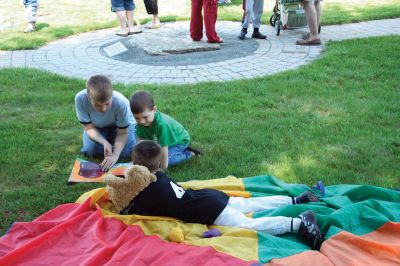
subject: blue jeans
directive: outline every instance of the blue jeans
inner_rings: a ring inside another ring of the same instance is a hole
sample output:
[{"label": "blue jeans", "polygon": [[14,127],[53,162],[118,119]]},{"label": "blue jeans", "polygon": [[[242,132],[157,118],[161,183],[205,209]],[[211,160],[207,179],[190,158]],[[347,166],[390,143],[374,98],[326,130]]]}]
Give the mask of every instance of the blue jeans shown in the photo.
[{"label": "blue jeans", "polygon": [[135,5],[133,1],[134,0],[111,0],[111,10],[112,12],[125,11],[132,11],[135,9]]},{"label": "blue jeans", "polygon": [[171,166],[178,164],[191,158],[192,156],[191,152],[187,150],[188,145],[178,145],[174,146],[168,147],[168,165]]},{"label": "blue jeans", "polygon": [[[90,139],[84,129],[83,134],[83,146],[81,150],[82,154],[89,157],[95,157],[104,158],[104,149],[102,145]],[[127,142],[120,155],[120,158],[130,158],[133,146],[135,145],[136,141],[135,132],[135,128],[136,130],[135,124],[131,124],[128,128],[128,137]],[[104,128],[97,128],[100,134],[112,145],[114,145],[117,134],[117,127],[106,127]]]},{"label": "blue jeans", "polygon": [[28,5],[35,6],[37,7],[39,4],[38,5],[38,0],[23,0],[23,3],[26,8]]},{"label": "blue jeans", "polygon": [[23,1],[26,11],[26,18],[28,23],[34,23],[36,22],[36,18],[37,10],[39,6],[38,0],[25,0]]}]

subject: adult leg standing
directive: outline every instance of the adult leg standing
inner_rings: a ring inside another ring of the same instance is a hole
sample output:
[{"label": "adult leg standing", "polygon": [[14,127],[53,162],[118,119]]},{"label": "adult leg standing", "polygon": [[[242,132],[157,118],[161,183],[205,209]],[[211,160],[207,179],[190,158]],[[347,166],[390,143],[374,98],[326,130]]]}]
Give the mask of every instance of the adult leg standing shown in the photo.
[{"label": "adult leg standing", "polygon": [[27,28],[23,31],[26,33],[30,33],[35,31],[36,27],[36,18],[37,10],[39,6],[39,4],[37,0],[23,0],[24,7],[25,7],[27,22],[28,23]]},{"label": "adult leg standing", "polygon": [[208,43],[220,43],[224,41],[217,35],[215,29],[216,22],[217,20],[218,4],[218,0],[204,0],[204,21],[207,39],[208,39]]},{"label": "adult leg standing", "polygon": [[203,0],[192,0],[191,3],[192,3],[191,10],[190,30],[190,34],[193,41],[199,41],[202,39],[203,35],[203,19],[202,12],[203,4]]},{"label": "adult leg standing", "polygon": [[206,31],[206,35],[209,43],[219,43],[224,42],[217,34],[215,30],[215,26],[217,18],[218,0],[192,0],[192,9],[190,27],[190,31],[191,37],[193,41],[200,41],[203,35],[202,30],[203,32],[203,22],[202,9],[204,9],[204,22]]},{"label": "adult leg standing", "polygon": [[116,34],[119,36],[125,37],[131,34],[139,33],[141,32],[140,30],[135,28],[134,25],[134,12],[135,6],[133,2],[133,0],[111,0],[112,9],[111,7],[112,12],[115,12],[116,15],[120,25],[120,29]]},{"label": "adult leg standing", "polygon": [[238,39],[244,40],[247,33],[247,30],[250,23],[253,18],[253,31],[252,38],[261,39],[266,39],[266,35],[260,34],[259,29],[261,25],[261,19],[263,12],[263,10],[264,0],[245,0],[243,1],[244,9],[244,16],[242,24],[242,29]]},{"label": "adult leg standing", "polygon": [[321,8],[320,0],[303,0],[303,7],[305,11],[307,21],[309,29],[309,34],[305,35],[304,38],[302,38],[296,41],[297,46],[298,45],[317,45],[321,44],[320,38],[319,37],[318,30],[320,22]]},{"label": "adult leg standing", "polygon": [[254,1],[256,0],[243,0],[243,5],[244,13],[242,21],[242,29],[239,36],[238,36],[241,40],[245,39],[246,33],[247,35],[247,30],[250,23],[250,21],[253,17],[253,11]]},{"label": "adult leg standing", "polygon": [[153,29],[160,28],[160,21],[158,13],[158,5],[157,0],[144,0],[145,7],[148,14],[153,15],[151,27],[150,25],[149,29]]},{"label": "adult leg standing", "polygon": [[266,39],[266,35],[260,33],[259,29],[261,25],[261,19],[263,12],[264,0],[256,0],[254,1],[253,10],[254,17],[253,24],[253,31],[252,38],[261,39]]}]

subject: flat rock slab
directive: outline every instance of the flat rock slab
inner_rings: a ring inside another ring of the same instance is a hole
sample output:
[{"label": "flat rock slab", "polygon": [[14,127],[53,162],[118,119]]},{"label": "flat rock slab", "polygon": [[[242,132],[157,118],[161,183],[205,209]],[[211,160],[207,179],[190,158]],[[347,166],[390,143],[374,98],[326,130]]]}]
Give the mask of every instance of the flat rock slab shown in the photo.
[{"label": "flat rock slab", "polygon": [[178,36],[171,34],[159,34],[159,32],[153,31],[155,33],[148,33],[138,34],[133,37],[129,40],[130,45],[135,46],[139,48],[144,50],[147,54],[155,56],[174,54],[180,54],[207,51],[220,50],[220,44],[215,43],[211,44],[206,42],[195,42],[191,40],[188,36]]}]

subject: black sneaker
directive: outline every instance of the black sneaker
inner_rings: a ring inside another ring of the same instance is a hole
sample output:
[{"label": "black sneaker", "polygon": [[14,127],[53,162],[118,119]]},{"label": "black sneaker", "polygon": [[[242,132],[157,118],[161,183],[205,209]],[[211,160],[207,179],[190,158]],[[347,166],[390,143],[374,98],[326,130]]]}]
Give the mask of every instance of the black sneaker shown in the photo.
[{"label": "black sneaker", "polygon": [[255,27],[252,35],[252,38],[259,39],[266,39],[267,37],[267,36],[259,32],[259,29],[256,28]]},{"label": "black sneaker", "polygon": [[323,241],[323,237],[318,226],[316,222],[315,214],[310,210],[302,213],[298,216],[301,220],[299,231],[298,231],[301,236],[307,240],[313,249],[319,250]]},{"label": "black sneaker", "polygon": [[247,28],[242,28],[242,29],[238,37],[240,40],[244,40],[247,33]]},{"label": "black sneaker", "polygon": [[319,201],[318,197],[313,194],[312,192],[308,191],[305,192],[295,197],[294,198],[294,204],[301,204],[311,202],[317,202]]},{"label": "black sneaker", "polygon": [[196,156],[202,155],[202,152],[189,146],[187,149],[189,151],[195,154],[193,155]]}]

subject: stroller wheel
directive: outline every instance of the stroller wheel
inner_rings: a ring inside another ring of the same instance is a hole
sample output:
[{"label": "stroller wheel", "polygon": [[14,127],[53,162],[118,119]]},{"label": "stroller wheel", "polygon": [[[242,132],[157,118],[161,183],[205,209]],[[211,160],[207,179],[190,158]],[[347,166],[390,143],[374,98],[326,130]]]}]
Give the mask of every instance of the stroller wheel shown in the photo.
[{"label": "stroller wheel", "polygon": [[275,25],[275,14],[272,14],[269,21],[271,26],[274,27]]},{"label": "stroller wheel", "polygon": [[280,15],[276,15],[275,18],[274,22],[274,26],[276,30],[276,35],[279,36],[282,24],[282,22],[280,20]]}]

